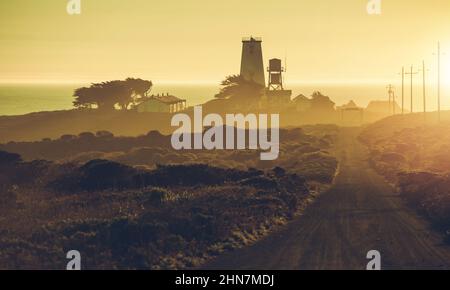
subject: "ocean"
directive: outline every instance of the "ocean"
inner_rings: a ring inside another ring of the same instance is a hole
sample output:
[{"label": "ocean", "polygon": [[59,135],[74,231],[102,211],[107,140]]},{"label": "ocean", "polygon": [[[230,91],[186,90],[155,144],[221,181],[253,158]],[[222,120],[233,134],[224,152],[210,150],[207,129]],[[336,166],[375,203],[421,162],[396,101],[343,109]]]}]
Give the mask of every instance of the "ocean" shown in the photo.
[{"label": "ocean", "polygon": [[[42,111],[65,110],[73,108],[72,104],[73,100],[73,91],[77,88],[87,84],[60,84],[56,85],[40,84],[0,84],[0,115],[20,115],[29,113]],[[293,91],[293,97],[302,94],[309,96],[316,90],[328,96],[338,105],[345,104],[351,100],[355,101],[357,105],[365,107],[372,100],[387,100],[387,90],[385,85],[369,84],[371,85],[361,84],[324,84],[306,85],[294,84],[285,86]],[[151,93],[157,94],[168,93],[187,100],[189,106],[198,105],[214,98],[214,96],[220,89],[219,84],[164,84],[154,86]],[[416,110],[423,110],[422,90],[419,86],[414,88],[414,100]],[[437,101],[433,90],[429,90],[428,109],[435,110]],[[405,106],[409,109],[409,88],[405,89]],[[444,109],[450,107],[450,101],[443,96],[443,105]],[[396,92],[397,96],[401,96],[401,86],[396,86]],[[445,96],[448,90],[444,90]],[[400,103],[400,97],[396,100]]]}]

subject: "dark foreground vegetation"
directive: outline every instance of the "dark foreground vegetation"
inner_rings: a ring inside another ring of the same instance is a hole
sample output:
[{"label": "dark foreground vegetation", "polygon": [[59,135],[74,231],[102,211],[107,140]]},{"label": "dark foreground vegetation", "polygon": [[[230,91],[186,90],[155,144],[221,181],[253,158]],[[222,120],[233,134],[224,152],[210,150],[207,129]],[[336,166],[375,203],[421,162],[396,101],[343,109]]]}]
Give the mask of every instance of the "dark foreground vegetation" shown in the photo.
[{"label": "dark foreground vegetation", "polygon": [[[414,208],[429,219],[435,227],[442,231],[446,236],[446,241],[450,244],[450,123],[446,122],[438,124],[416,124],[413,128],[410,121],[408,125],[401,120],[393,124],[391,120],[385,120],[368,127],[360,137],[369,147],[373,166],[393,184],[397,186],[402,197]],[[418,115],[416,117],[423,121],[423,116]]]},{"label": "dark foreground vegetation", "polygon": [[224,252],[250,244],[293,217],[310,202],[321,187],[331,182],[338,164],[332,154],[332,148],[337,128],[332,126],[311,127],[283,130],[280,160],[264,163],[259,160],[259,153],[251,151],[208,151],[176,152],[166,145],[167,137],[154,132],[144,136],[130,138],[116,137],[106,132],[76,136],[64,136],[56,140],[3,145],[0,157],[0,269],[64,269],[67,262],[65,255],[70,250],[79,250],[82,255],[82,264],[85,269],[181,269],[197,267],[212,257]]}]

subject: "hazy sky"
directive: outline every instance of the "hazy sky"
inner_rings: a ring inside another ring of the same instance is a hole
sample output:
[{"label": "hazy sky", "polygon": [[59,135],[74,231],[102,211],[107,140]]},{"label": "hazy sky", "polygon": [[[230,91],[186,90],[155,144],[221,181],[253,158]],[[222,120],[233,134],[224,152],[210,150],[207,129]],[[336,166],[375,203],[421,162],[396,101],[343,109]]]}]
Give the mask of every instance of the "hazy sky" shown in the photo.
[{"label": "hazy sky", "polygon": [[287,80],[293,82],[364,81],[395,81],[402,65],[419,65],[424,58],[430,66],[430,79],[433,75],[437,64],[433,54],[439,39],[448,56],[443,61],[445,80],[450,78],[450,0],[383,0],[381,16],[369,16],[366,11],[367,0],[128,0],[82,0],[82,15],[71,16],[66,13],[67,0],[0,0],[0,81],[91,81],[132,76],[150,79],[156,82],[190,82],[203,81],[218,82],[226,75],[239,72],[242,37],[251,35],[263,37],[263,53],[266,64],[270,57],[288,58],[288,69]]}]

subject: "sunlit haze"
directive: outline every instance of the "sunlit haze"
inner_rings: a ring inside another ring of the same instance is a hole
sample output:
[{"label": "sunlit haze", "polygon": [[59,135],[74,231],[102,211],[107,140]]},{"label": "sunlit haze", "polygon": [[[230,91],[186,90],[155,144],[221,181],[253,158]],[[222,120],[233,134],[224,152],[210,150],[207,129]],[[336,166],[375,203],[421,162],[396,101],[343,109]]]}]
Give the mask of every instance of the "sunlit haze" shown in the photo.
[{"label": "sunlit haze", "polygon": [[[17,0],[0,2],[0,81],[5,82],[69,82],[121,78],[131,75],[149,78],[161,82],[217,82],[226,75],[238,72],[240,61],[241,37],[253,35],[263,37],[263,50],[265,62],[272,57],[287,58],[288,64],[287,80],[291,82],[360,82],[395,81],[402,66],[419,65],[424,58],[430,67],[430,79],[434,74],[437,63],[433,54],[440,39],[443,49],[450,49],[450,27],[446,24],[450,18],[450,2],[445,0],[418,1],[396,0],[383,2],[381,16],[367,15],[365,0],[330,1],[326,0],[302,1],[293,0],[261,1],[252,0],[244,1],[232,0],[224,2],[200,0],[130,1],[108,0],[82,1],[82,15],[69,16],[65,9],[66,1],[41,0]],[[446,85],[450,77],[450,61],[446,60],[443,68]]]}]

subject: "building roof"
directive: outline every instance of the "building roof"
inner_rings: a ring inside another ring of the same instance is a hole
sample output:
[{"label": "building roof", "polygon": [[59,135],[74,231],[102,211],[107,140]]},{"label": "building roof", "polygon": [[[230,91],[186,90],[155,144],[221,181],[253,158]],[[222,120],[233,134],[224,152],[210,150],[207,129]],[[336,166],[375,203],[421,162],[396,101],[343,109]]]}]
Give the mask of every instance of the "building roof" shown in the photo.
[{"label": "building roof", "polygon": [[250,36],[252,37],[246,37],[242,38],[242,41],[245,42],[262,42],[262,38],[260,37],[256,37]]},{"label": "building roof", "polygon": [[337,109],[360,109],[362,108],[358,107],[356,103],[352,100],[348,102],[348,103],[341,106],[338,106]]},{"label": "building roof", "polygon": [[301,94],[297,96],[292,100],[296,102],[303,101],[310,101],[312,100],[308,98],[302,94]]},{"label": "building roof", "polygon": [[167,94],[158,95],[160,94],[157,95],[153,95],[149,97],[148,96],[148,100],[153,100],[151,99],[157,100],[163,103],[168,104],[174,104],[186,101],[175,96]]}]

